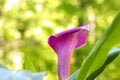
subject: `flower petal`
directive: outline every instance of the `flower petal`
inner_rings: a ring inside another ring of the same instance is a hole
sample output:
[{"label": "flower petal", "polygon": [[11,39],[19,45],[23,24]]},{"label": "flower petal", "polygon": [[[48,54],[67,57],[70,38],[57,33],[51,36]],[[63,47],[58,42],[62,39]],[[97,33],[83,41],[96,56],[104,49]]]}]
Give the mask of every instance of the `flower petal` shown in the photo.
[{"label": "flower petal", "polygon": [[59,79],[61,80],[65,80],[69,75],[70,64],[70,60],[72,55],[72,52],[75,51],[73,50],[82,46],[86,43],[87,33],[88,35],[89,26],[87,25],[85,26],[83,26],[68,30],[65,31],[54,35],[50,36],[48,40],[49,45],[52,47],[57,54],[58,56],[58,71]]},{"label": "flower petal", "polygon": [[89,27],[90,26],[86,25],[84,26],[83,26],[75,28],[68,30],[65,31],[51,36],[49,37],[48,41],[49,45],[55,50],[56,53],[58,50],[58,46],[60,48],[63,44],[64,46],[64,42],[65,44],[68,39],[69,43],[71,41],[73,41],[69,39],[72,38],[73,38],[74,34],[77,33],[77,37],[76,37],[78,44],[77,43],[75,48],[78,48],[82,46],[82,43],[83,45],[86,41],[87,34],[89,29]]}]

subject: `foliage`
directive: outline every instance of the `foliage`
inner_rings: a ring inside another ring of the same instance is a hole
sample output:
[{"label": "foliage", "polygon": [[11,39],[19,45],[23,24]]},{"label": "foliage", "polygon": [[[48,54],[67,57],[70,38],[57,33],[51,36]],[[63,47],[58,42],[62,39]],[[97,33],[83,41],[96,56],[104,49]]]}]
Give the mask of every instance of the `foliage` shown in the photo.
[{"label": "foliage", "polygon": [[8,69],[4,66],[0,64],[0,79],[3,80],[43,80],[43,79],[45,75],[45,73],[33,73],[29,71],[12,71]]},{"label": "foliage", "polygon": [[[100,76],[100,72],[101,74],[105,68],[114,60],[115,60],[116,56],[117,58],[120,52],[120,48],[115,48],[111,50],[108,55],[106,60],[105,60],[104,64],[95,71],[88,76],[86,80],[94,80],[99,74]],[[77,71],[68,78],[68,80],[75,80],[78,74],[78,72],[81,70],[78,69]]]},{"label": "foliage", "polygon": [[86,61],[85,61],[81,67],[80,71],[78,75],[78,79],[81,80],[82,80],[86,79],[87,75],[91,74],[91,73],[101,66],[104,62],[107,56],[109,50],[114,46],[120,43],[120,36],[119,38],[120,32],[120,26],[119,28],[120,24],[120,12],[119,12],[111,24],[106,31],[105,31],[103,35],[100,39],[95,45],[87,57]]},{"label": "foliage", "polygon": [[92,80],[96,78],[99,74],[103,72],[103,71],[108,65],[109,64],[115,59],[117,58],[120,52],[120,48],[115,48],[111,50],[107,57],[107,58],[102,66],[97,69],[97,70],[90,74],[91,75],[87,77],[87,80]]}]

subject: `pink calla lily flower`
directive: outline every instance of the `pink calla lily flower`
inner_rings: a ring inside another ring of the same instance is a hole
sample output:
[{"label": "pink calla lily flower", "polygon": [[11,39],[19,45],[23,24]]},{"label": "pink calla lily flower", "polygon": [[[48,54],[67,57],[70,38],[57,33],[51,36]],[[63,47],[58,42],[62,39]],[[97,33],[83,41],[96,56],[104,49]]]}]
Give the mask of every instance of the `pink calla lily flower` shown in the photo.
[{"label": "pink calla lily flower", "polygon": [[68,30],[65,31],[54,35],[50,36],[48,40],[48,44],[52,47],[57,54],[58,58],[58,72],[59,80],[65,80],[69,77],[70,71],[70,62],[72,55],[73,51],[78,48],[86,44],[86,40],[88,33],[89,27],[90,26],[87,25],[83,26],[75,28]]}]

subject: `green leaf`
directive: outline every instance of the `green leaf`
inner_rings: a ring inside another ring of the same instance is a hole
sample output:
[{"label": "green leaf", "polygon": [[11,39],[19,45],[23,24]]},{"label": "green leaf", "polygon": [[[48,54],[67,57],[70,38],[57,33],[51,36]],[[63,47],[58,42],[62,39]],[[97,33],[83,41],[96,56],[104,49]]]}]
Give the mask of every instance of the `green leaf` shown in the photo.
[{"label": "green leaf", "polygon": [[86,80],[86,79],[88,76],[89,75],[99,68],[99,66],[100,68],[102,64],[103,65],[107,57],[108,51],[114,46],[120,43],[120,12],[119,12],[111,24],[108,28],[104,33],[100,39],[95,45],[85,60],[85,61],[82,65],[80,69],[79,73],[77,77],[77,80]]},{"label": "green leaf", "polygon": [[1,64],[0,65],[0,79],[3,80],[43,80],[44,77],[46,73],[45,72],[39,73],[35,73],[28,71],[23,70],[17,71],[13,71],[8,69],[4,66]]},{"label": "green leaf", "polygon": [[7,69],[4,65],[0,64],[0,68],[6,68]]},{"label": "green leaf", "polygon": [[[107,66],[108,65],[114,60],[115,60],[115,58],[119,55],[120,51],[120,48],[115,48],[111,50],[104,64],[99,68],[91,74],[89,75],[91,76],[87,76],[89,77],[85,80],[93,80],[104,70]],[[74,80],[75,80],[75,79],[74,78]]]},{"label": "green leaf", "polygon": [[[113,48],[109,53],[107,58],[104,64],[98,69],[91,74],[90,75],[87,79],[88,80],[93,80],[104,70],[106,66],[110,64],[119,54],[120,52],[120,48]],[[79,71],[79,68],[77,71],[68,78],[68,80],[75,80],[77,75]]]},{"label": "green leaf", "polygon": [[77,75],[79,71],[79,68],[77,71],[70,76],[67,80],[75,80]]}]

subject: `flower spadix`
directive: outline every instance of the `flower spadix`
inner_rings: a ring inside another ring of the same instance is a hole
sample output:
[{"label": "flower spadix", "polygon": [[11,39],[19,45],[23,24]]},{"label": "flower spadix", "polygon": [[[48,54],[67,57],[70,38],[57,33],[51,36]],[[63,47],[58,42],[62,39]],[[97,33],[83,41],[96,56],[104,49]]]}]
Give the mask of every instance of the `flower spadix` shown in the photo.
[{"label": "flower spadix", "polygon": [[68,30],[62,32],[54,35],[50,36],[48,40],[48,44],[53,48],[56,53],[58,57],[58,72],[59,80],[64,80],[68,78],[70,73],[70,62],[73,51],[78,48],[84,45],[85,43],[86,45],[86,39],[88,34],[89,26],[87,25],[83,26],[82,26]]}]

